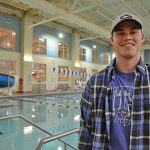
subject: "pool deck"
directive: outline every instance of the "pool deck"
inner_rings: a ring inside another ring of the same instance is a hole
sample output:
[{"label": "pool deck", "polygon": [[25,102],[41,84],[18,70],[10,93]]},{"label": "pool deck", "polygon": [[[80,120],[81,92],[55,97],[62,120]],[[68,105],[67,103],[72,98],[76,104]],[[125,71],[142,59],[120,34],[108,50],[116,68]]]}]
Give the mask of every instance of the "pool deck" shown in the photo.
[{"label": "pool deck", "polygon": [[50,95],[61,94],[76,93],[82,93],[83,91],[83,89],[79,89],[81,90],[77,90],[65,91],[51,91],[43,93],[33,93],[29,92],[21,93],[14,93],[9,96],[7,95],[1,95],[0,93],[0,99],[6,98],[21,97],[30,97],[34,96],[32,97],[39,96],[43,96]]}]

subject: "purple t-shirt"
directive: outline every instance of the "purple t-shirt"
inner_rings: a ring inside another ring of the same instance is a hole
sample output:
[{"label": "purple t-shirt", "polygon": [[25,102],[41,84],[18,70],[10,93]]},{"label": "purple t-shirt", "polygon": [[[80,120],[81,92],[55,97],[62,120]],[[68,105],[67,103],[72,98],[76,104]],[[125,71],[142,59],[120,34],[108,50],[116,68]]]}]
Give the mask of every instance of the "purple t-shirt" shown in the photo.
[{"label": "purple t-shirt", "polygon": [[131,121],[131,111],[133,91],[133,87],[135,74],[133,73],[125,73],[115,70],[115,74],[114,78],[112,82],[113,94],[111,106],[112,112],[111,122],[110,129],[110,149],[113,150],[128,150],[129,148],[130,135]]}]

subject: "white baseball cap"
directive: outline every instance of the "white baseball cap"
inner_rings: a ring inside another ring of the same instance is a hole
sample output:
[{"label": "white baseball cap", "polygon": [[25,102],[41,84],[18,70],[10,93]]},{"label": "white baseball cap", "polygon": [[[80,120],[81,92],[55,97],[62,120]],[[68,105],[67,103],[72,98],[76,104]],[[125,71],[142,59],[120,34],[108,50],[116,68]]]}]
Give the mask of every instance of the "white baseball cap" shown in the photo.
[{"label": "white baseball cap", "polygon": [[128,20],[135,22],[137,26],[141,29],[142,29],[142,23],[139,17],[136,16],[132,14],[128,13],[125,13],[121,15],[116,17],[113,22],[112,25],[111,29],[111,33],[112,33],[119,23],[126,21],[130,21]]}]

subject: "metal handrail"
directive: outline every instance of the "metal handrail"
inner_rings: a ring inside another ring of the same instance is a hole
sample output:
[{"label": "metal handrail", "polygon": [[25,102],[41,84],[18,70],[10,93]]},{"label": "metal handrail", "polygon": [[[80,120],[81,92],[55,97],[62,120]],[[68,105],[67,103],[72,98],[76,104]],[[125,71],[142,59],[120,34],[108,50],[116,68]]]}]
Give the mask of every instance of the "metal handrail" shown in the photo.
[{"label": "metal handrail", "polygon": [[[79,131],[79,129],[75,129],[65,132],[64,133],[64,134],[65,135],[61,136],[63,133],[62,133],[54,135],[51,134],[37,125],[32,122],[21,115],[17,115],[13,116],[1,117],[0,120],[4,120],[7,119],[20,117],[22,119],[28,122],[37,128],[50,135],[52,136],[44,139],[41,139],[41,141],[39,143],[43,140],[43,141],[47,139],[52,138],[56,136],[58,136],[56,139],[58,140],[62,142],[62,144],[63,142],[65,146],[65,150],[66,150],[66,145],[67,145],[72,148],[72,149],[77,150],[77,149],[67,142],[66,142],[62,139],[60,139],[60,138],[66,136],[70,134],[68,133],[72,134]],[[42,143],[42,144],[39,148],[39,149],[35,149],[36,150],[40,150],[40,149],[41,148],[43,144],[46,144],[44,143]],[[38,144],[36,148],[37,148],[39,144]],[[60,137],[59,139],[59,135],[60,135]],[[48,142],[50,141],[45,142],[47,143]],[[54,140],[56,140],[54,139],[52,139]]]},{"label": "metal handrail", "polygon": [[17,115],[13,116],[1,117],[0,120],[2,120],[7,119],[20,117],[22,119],[31,124],[37,128],[48,134],[49,135],[53,135],[51,134],[37,125],[26,118],[21,115]]},{"label": "metal handrail", "polygon": [[[51,137],[55,135],[51,134],[45,130],[35,124],[26,118],[20,115],[17,116],[28,122],[34,126],[38,128],[44,132],[50,135],[51,135]],[[67,142],[66,143],[63,139],[59,139],[58,137],[58,140],[62,142],[63,143],[65,144],[63,145],[68,145],[70,147],[75,150],[78,150],[72,146],[72,145]]]},{"label": "metal handrail", "polygon": [[10,116],[0,117],[0,120],[2,120],[14,118],[20,117],[20,115],[16,115],[14,116]]},{"label": "metal handrail", "polygon": [[[65,136],[67,136],[71,134],[75,133],[79,131],[79,129],[74,129],[69,131],[68,131],[58,134],[55,135],[47,138],[41,139],[37,145],[35,149],[36,150],[40,150],[42,148],[43,144],[50,142],[54,140],[56,140]],[[75,150],[77,150],[77,149],[70,145],[69,146]],[[66,150],[66,145],[68,145],[68,144],[64,142],[65,148],[65,150]]]}]

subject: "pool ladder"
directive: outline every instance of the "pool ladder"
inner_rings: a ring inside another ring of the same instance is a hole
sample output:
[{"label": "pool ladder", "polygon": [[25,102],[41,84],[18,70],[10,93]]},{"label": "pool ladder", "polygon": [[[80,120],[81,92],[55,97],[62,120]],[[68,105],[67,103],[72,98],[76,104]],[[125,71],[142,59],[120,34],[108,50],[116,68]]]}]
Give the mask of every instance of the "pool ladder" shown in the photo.
[{"label": "pool ladder", "polygon": [[[63,137],[66,136],[67,136],[74,133],[78,133],[79,131],[79,129],[73,129],[59,134],[57,134],[53,136],[46,138],[40,140],[35,149],[36,150],[41,150],[41,149],[43,145],[44,144],[45,144],[52,141],[57,140],[58,140]],[[73,148],[71,149],[77,150],[77,148],[76,148],[64,141],[63,140],[64,146],[64,150],[67,150],[67,146]]]}]

